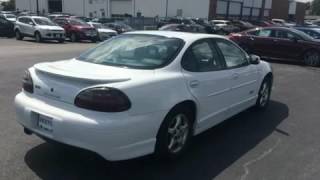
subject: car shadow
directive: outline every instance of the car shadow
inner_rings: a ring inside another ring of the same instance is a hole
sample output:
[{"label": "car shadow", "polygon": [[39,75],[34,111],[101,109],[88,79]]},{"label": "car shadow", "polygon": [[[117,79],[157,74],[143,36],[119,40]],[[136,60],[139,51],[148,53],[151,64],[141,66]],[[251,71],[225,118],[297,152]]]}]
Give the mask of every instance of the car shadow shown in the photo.
[{"label": "car shadow", "polygon": [[48,180],[55,179],[63,180],[94,179],[126,179],[135,180],[172,179],[176,180],[178,179],[211,180],[222,172],[241,157],[274,132],[277,131],[287,136],[291,136],[276,127],[289,116],[289,109],[287,105],[272,100],[268,109],[264,112],[260,112],[250,109],[230,119],[195,138],[192,145],[183,157],[175,161],[169,161],[157,160],[151,156],[148,156],[131,160],[119,162],[109,162],[98,156],[93,153],[69,147],[61,148],[44,143],[28,151],[25,157],[26,164],[42,179]]}]

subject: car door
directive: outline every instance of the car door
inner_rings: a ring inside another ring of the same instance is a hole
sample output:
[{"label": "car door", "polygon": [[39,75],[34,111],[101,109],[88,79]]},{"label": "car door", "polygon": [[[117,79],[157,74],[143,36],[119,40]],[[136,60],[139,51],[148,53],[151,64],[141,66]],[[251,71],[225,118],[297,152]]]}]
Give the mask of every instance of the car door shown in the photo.
[{"label": "car door", "polygon": [[286,30],[274,30],[274,45],[273,45],[276,58],[292,60],[293,59],[298,59],[305,49],[305,46],[301,37],[299,36],[298,35]]},{"label": "car door", "polygon": [[271,57],[274,55],[273,48],[273,42],[272,35],[273,31],[270,29],[260,29],[256,31],[252,31],[248,33],[249,35],[247,42],[248,41],[249,46],[253,53],[263,57]]},{"label": "car door", "polygon": [[259,87],[258,80],[259,76],[258,75],[258,70],[256,65],[251,65],[249,62],[249,58],[247,54],[235,44],[229,40],[221,39],[216,39],[215,42],[223,57],[227,68],[224,72],[230,75],[230,83],[229,83],[231,90],[228,97],[229,106],[228,109],[228,118],[242,111],[255,104],[258,92]]},{"label": "car door", "polygon": [[199,108],[199,110],[197,114],[198,118],[198,127],[197,127],[200,132],[224,120],[226,116],[226,112],[230,104],[229,98],[230,94],[230,74],[225,71],[225,65],[222,59],[213,43],[210,39],[204,39],[196,42],[191,45],[185,53],[182,59],[182,71],[186,81],[188,88],[197,101]]},{"label": "car door", "polygon": [[30,36],[33,36],[34,34],[34,27],[35,25],[31,18],[25,18],[25,24],[23,24],[24,28],[23,27],[24,31],[24,34],[26,34]]}]

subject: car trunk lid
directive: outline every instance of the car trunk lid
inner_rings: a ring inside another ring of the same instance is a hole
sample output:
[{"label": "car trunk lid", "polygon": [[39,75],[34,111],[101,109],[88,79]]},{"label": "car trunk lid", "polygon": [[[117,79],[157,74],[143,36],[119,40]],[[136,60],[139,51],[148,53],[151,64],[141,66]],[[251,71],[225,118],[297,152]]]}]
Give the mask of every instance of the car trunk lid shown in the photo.
[{"label": "car trunk lid", "polygon": [[138,70],[129,69],[107,66],[99,65],[91,63],[84,62],[76,60],[70,60],[66,61],[62,61],[51,63],[41,63],[34,66],[35,72],[34,70],[35,75],[33,77],[34,85],[35,89],[34,93],[37,95],[42,96],[59,101],[65,102],[66,103],[73,104],[76,97],[78,93],[82,90],[91,86],[102,85],[121,82],[130,81],[131,79],[139,76]]}]

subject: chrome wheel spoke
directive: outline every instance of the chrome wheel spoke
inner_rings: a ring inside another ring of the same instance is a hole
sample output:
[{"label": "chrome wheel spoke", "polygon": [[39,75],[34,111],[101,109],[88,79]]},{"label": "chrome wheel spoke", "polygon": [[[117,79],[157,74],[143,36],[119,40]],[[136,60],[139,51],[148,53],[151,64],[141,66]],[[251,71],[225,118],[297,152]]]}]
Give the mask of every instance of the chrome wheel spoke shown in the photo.
[{"label": "chrome wheel spoke", "polygon": [[186,116],[182,114],[178,114],[180,115],[175,116],[172,121],[171,124],[168,129],[168,150],[172,153],[177,153],[182,150],[184,146],[186,143],[189,131],[189,127],[188,120]]}]

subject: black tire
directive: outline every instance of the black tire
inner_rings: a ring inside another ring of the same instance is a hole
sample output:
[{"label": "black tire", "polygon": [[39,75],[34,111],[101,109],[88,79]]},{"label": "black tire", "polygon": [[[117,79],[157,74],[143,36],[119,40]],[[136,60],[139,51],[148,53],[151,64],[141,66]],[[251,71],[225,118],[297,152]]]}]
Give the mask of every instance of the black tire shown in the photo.
[{"label": "black tire", "polygon": [[71,32],[70,38],[71,42],[78,42],[78,39],[77,34],[73,32],[72,34]]},{"label": "black tire", "polygon": [[[157,140],[156,144],[155,153],[156,157],[168,159],[175,159],[182,155],[186,150],[190,143],[193,132],[193,127],[194,117],[191,110],[187,108],[181,107],[176,107],[168,113],[163,122],[161,126],[157,135]],[[177,128],[177,129],[173,128],[178,124],[175,124],[178,117],[181,117],[182,124],[181,129]],[[173,143],[173,139],[176,143],[180,143],[178,144]],[[184,132],[185,129],[188,132]]]},{"label": "black tire", "polygon": [[320,53],[314,50],[309,50],[311,51],[307,51],[304,55],[303,57],[304,63],[305,65],[313,67],[316,67],[320,65]]},{"label": "black tire", "polygon": [[40,33],[38,32],[35,33],[35,38],[36,42],[41,43],[43,41]]},{"label": "black tire", "polygon": [[272,81],[271,77],[266,77],[262,83],[258,93],[258,98],[255,106],[257,110],[265,110],[268,106],[270,102],[270,100],[272,89]]},{"label": "black tire", "polygon": [[59,39],[58,42],[60,43],[64,43],[65,41],[65,39]]},{"label": "black tire", "polygon": [[97,38],[95,38],[91,39],[92,44],[93,43],[96,43],[97,42]]},{"label": "black tire", "polygon": [[22,35],[19,30],[17,30],[15,31],[16,37],[16,39],[19,40],[23,40],[24,37]]}]

